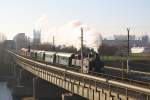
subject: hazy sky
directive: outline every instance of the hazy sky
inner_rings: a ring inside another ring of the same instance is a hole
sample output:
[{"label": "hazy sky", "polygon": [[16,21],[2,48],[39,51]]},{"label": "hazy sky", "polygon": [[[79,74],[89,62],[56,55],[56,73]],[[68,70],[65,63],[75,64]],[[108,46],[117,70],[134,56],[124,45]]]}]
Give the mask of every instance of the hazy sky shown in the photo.
[{"label": "hazy sky", "polygon": [[24,32],[30,35],[31,35],[34,28],[40,27],[42,29],[45,25],[46,27],[47,28],[42,30],[46,30],[42,33],[45,37],[45,34],[51,34],[52,30],[55,32],[65,25],[75,20],[78,20],[87,25],[95,29],[96,31],[101,33],[103,37],[107,36],[111,36],[113,34],[125,34],[126,32],[126,27],[131,27],[131,34],[139,35],[144,34],[150,34],[150,0],[0,0],[0,32],[2,32],[6,33],[9,38],[11,38],[17,33]]}]

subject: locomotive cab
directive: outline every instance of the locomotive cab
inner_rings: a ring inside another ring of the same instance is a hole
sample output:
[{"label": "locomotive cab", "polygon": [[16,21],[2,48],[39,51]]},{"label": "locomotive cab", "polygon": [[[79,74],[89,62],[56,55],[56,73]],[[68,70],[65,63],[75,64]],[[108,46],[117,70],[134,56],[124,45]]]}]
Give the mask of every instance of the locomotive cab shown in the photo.
[{"label": "locomotive cab", "polygon": [[83,73],[96,72],[101,72],[104,70],[102,70],[104,66],[104,62],[102,62],[97,54],[94,56],[92,56],[87,58],[83,60]]},{"label": "locomotive cab", "polygon": [[88,58],[84,59],[83,60],[83,73],[89,73],[89,69],[90,67],[89,68],[90,63]]}]

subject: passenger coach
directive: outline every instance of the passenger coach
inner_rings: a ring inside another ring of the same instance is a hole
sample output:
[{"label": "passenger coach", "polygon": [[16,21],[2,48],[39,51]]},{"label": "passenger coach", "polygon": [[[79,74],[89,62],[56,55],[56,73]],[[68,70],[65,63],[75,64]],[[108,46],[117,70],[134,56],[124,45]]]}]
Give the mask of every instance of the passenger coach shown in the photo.
[{"label": "passenger coach", "polygon": [[59,64],[67,66],[71,66],[72,65],[71,62],[72,64],[72,59],[74,56],[74,54],[72,53],[56,53],[56,64]]}]

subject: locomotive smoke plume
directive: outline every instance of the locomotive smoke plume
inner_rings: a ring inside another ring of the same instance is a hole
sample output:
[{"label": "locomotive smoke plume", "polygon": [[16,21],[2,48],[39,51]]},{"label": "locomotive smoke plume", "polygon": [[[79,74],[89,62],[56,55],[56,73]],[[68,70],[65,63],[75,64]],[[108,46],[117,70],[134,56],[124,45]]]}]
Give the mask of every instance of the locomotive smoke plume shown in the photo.
[{"label": "locomotive smoke plume", "polygon": [[81,27],[83,28],[84,32],[83,37],[84,35],[84,45],[85,45],[90,48],[93,48],[96,52],[97,50],[97,49],[101,44],[101,42],[102,38],[100,33],[95,30],[91,27],[87,25],[82,23],[80,20],[76,20],[72,21],[67,24],[62,26],[63,27],[59,27],[55,28],[49,25],[48,17],[44,14],[39,18],[39,19],[36,24],[36,29],[40,29],[42,32],[42,38],[42,42],[51,42],[52,44],[52,39],[54,35],[55,39],[55,44],[58,45],[63,45],[70,46],[72,45],[75,46],[78,50],[80,47],[81,40],[80,42],[81,34],[81,30],[80,32]]},{"label": "locomotive smoke plume", "polygon": [[50,30],[51,27],[49,23],[48,16],[46,14],[42,14],[36,22],[35,25],[34,29],[37,30],[41,30],[41,38],[42,42],[47,42],[47,39],[49,38],[47,38],[49,34],[47,34],[51,31]]},{"label": "locomotive smoke plume", "polygon": [[81,43],[80,39],[81,35],[81,30],[80,32],[81,27],[82,27],[84,31],[83,35],[84,39],[83,38],[84,42],[84,46],[85,45],[90,48],[93,48],[96,52],[97,50],[97,49],[101,44],[101,42],[102,38],[100,33],[95,30],[91,27],[87,26],[89,25],[84,24],[80,21],[79,20],[75,20],[71,22],[64,26],[60,28],[56,37],[56,42],[59,44],[63,43],[64,44],[68,45],[72,45],[78,48],[79,50],[80,46],[80,42]]}]

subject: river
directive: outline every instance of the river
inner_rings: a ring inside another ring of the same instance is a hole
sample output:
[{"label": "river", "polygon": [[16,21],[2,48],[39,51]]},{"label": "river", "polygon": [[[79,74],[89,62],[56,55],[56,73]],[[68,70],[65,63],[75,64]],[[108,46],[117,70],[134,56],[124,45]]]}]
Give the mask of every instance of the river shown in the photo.
[{"label": "river", "polygon": [[0,100],[13,100],[12,94],[10,89],[7,87],[7,83],[5,82],[0,82]]}]

